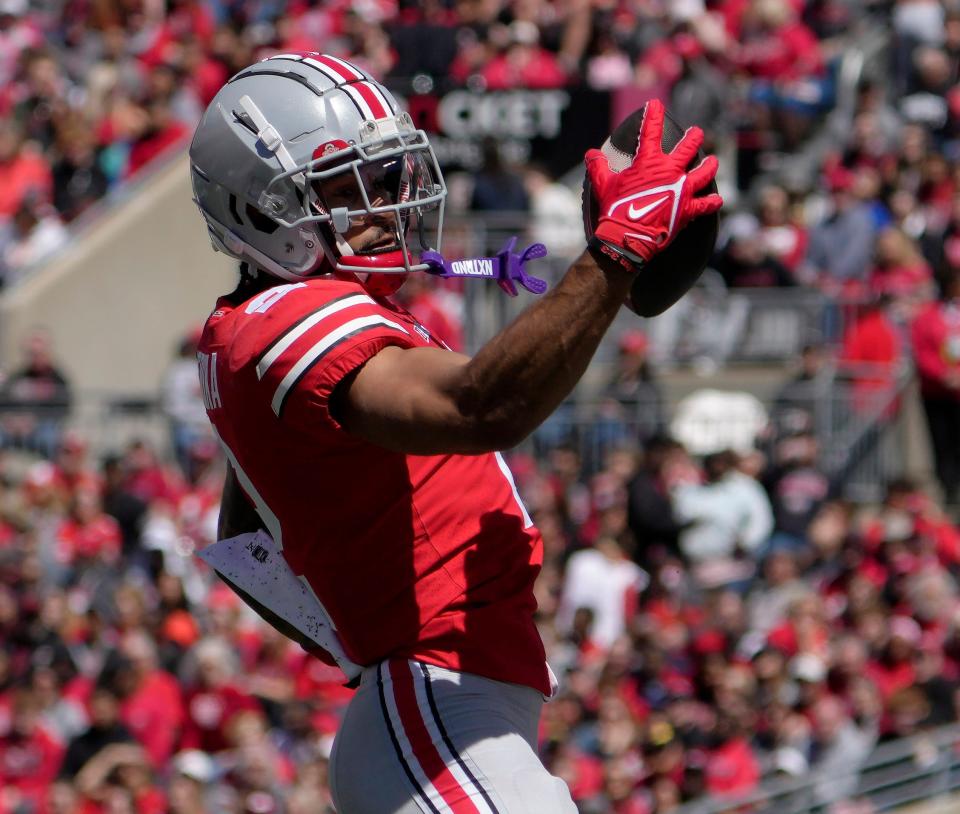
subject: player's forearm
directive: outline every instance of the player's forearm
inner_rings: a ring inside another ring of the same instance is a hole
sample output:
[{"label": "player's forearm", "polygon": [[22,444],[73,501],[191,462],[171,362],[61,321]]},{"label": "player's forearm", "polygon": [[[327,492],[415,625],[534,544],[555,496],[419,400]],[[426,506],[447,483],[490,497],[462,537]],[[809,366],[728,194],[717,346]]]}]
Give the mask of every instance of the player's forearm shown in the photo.
[{"label": "player's forearm", "polygon": [[583,374],[604,335],[626,298],[633,277],[614,264],[601,270],[589,252],[584,252],[555,288],[487,343],[466,366],[458,393],[458,406],[463,414],[474,417],[493,448],[504,448],[518,443],[546,419],[571,391]]}]

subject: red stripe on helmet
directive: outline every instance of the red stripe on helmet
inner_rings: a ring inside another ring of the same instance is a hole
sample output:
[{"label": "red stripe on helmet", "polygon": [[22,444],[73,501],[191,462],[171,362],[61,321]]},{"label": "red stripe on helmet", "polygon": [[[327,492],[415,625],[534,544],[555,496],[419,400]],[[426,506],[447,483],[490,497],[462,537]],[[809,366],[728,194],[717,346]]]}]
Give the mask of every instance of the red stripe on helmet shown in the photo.
[{"label": "red stripe on helmet", "polygon": [[362,81],[364,77],[347,63],[341,60],[336,59],[326,55],[311,56],[313,60],[320,63],[341,77],[343,82],[349,82]]},{"label": "red stripe on helmet", "polygon": [[379,96],[375,93],[373,88],[365,81],[362,81],[351,84],[359,93],[370,108],[374,119],[378,119],[390,116],[391,112],[384,105]]}]

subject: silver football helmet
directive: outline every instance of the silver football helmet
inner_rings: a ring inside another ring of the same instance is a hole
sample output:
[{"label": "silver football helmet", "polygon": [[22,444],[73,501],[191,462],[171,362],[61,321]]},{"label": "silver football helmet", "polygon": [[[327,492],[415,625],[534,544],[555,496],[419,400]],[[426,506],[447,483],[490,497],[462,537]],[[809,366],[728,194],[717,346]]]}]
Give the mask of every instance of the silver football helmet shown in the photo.
[{"label": "silver football helmet", "polygon": [[399,107],[390,92],[353,64],[318,53],[287,53],[265,59],[233,76],[209,104],[193,137],[190,153],[194,198],[206,221],[214,248],[285,280],[295,281],[326,272],[357,275],[373,292],[387,294],[398,288],[408,272],[428,269],[417,257],[421,251],[440,248],[446,187],[428,138]]}]

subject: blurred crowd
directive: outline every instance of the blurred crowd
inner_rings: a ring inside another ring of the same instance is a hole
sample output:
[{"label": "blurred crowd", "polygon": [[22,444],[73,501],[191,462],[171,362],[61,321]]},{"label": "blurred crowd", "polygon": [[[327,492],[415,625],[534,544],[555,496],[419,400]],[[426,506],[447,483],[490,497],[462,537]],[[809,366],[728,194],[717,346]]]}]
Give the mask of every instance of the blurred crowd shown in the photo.
[{"label": "blurred crowd", "polygon": [[[825,471],[814,434],[794,423],[754,449],[695,455],[662,431],[666,416],[655,414],[633,436],[611,435],[594,461],[560,437],[510,457],[520,492],[544,537],[546,561],[536,586],[537,619],[561,688],[541,719],[540,750],[549,768],[569,784],[581,811],[599,814],[666,814],[692,798],[746,794],[770,779],[826,772],[808,792],[812,803],[838,812],[852,801],[868,813],[855,772],[885,742],[910,735],[917,750],[924,748],[924,732],[958,719],[960,705],[960,530],[934,499],[909,480],[891,480],[881,503],[858,506],[841,500]],[[332,811],[327,773],[331,743],[351,692],[340,686],[339,672],[308,655],[256,617],[194,554],[214,539],[224,464],[203,426],[192,335],[186,337],[164,380],[162,399],[170,430],[169,440],[138,438],[96,456],[84,435],[62,426],[51,445],[6,444],[0,462],[0,811],[18,814],[116,812],[198,814]],[[649,404],[657,386],[646,372],[644,336],[633,330],[619,337],[622,362],[605,392],[621,406]],[[781,407],[804,409],[792,381],[782,389]],[[35,339],[26,349],[49,360],[51,351]]]},{"label": "blurred crowd", "polygon": [[[65,226],[117,184],[132,177],[157,157],[183,146],[204,108],[228,76],[256,60],[275,53],[320,50],[357,62],[405,96],[418,89],[468,85],[476,91],[580,86],[602,91],[628,88],[668,99],[677,118],[702,122],[714,138],[735,133],[740,152],[739,171],[743,188],[768,151],[795,147],[832,104],[841,48],[869,16],[887,11],[891,3],[787,0],[449,0],[277,1],[273,0],[0,0],[0,281],[56,252],[66,239]],[[944,89],[953,86],[952,44],[930,23],[921,31],[940,38],[926,46],[924,67]],[[915,79],[909,50],[899,49],[898,90],[913,90],[928,75]],[[909,27],[913,8],[932,5],[914,0],[895,4]],[[929,115],[930,105],[914,105]]]},{"label": "blurred crowd", "polygon": [[[789,286],[821,293],[829,305],[799,372],[780,394],[776,426],[759,448],[698,455],[670,434],[644,333],[617,336],[617,361],[591,420],[590,456],[549,424],[510,465],[547,546],[537,616],[562,692],[544,711],[540,749],[550,769],[569,783],[580,810],[597,814],[666,814],[692,798],[747,793],[769,778],[825,770],[812,801],[836,812],[865,791],[842,772],[866,762],[879,744],[957,720],[960,709],[960,531],[944,509],[960,497],[960,9],[939,0],[673,0],[501,0],[320,2],[311,0],[0,0],[0,282],[56,250],[67,240],[66,226],[111,189],[185,141],[205,104],[232,72],[269,53],[320,49],[352,60],[394,85],[417,75],[480,89],[582,85],[598,90],[632,87],[663,97],[680,120],[696,120],[733,145],[737,205],[725,221],[714,267],[730,289]],[[0,814],[196,814],[332,812],[327,774],[330,745],[349,695],[333,671],[263,624],[193,554],[214,539],[223,465],[206,429],[195,368],[196,336],[186,337],[164,380],[162,404],[170,425],[169,443],[140,438],[105,452],[62,424],[71,407],[71,386],[39,333],[26,342],[24,362],[0,387]],[[843,501],[808,422],[788,417],[809,408],[809,384],[820,372],[824,345],[855,384],[853,410],[893,390],[903,361],[917,368],[943,499],[904,479],[890,479],[882,502],[859,506]],[[574,235],[578,198],[534,166],[520,175],[493,155],[463,205],[530,211],[534,236],[550,243]],[[831,124],[842,58],[851,38],[881,21],[885,40],[880,69],[858,82],[848,121]],[[403,290],[406,305],[453,347],[463,346],[460,294],[414,276]],[[810,136],[820,136],[814,171],[798,178],[784,158],[809,150]]]}]

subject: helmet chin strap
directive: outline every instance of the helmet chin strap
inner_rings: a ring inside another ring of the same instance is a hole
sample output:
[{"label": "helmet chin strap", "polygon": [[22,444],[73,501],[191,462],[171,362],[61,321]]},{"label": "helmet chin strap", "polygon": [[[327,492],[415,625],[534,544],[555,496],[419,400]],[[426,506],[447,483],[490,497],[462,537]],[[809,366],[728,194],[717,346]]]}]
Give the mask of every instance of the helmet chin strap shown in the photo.
[{"label": "helmet chin strap", "polygon": [[376,296],[391,296],[404,284],[408,276],[409,258],[404,263],[404,254],[401,249],[376,255],[361,255],[353,254],[342,256],[336,266],[337,275],[353,277],[370,293]]}]

